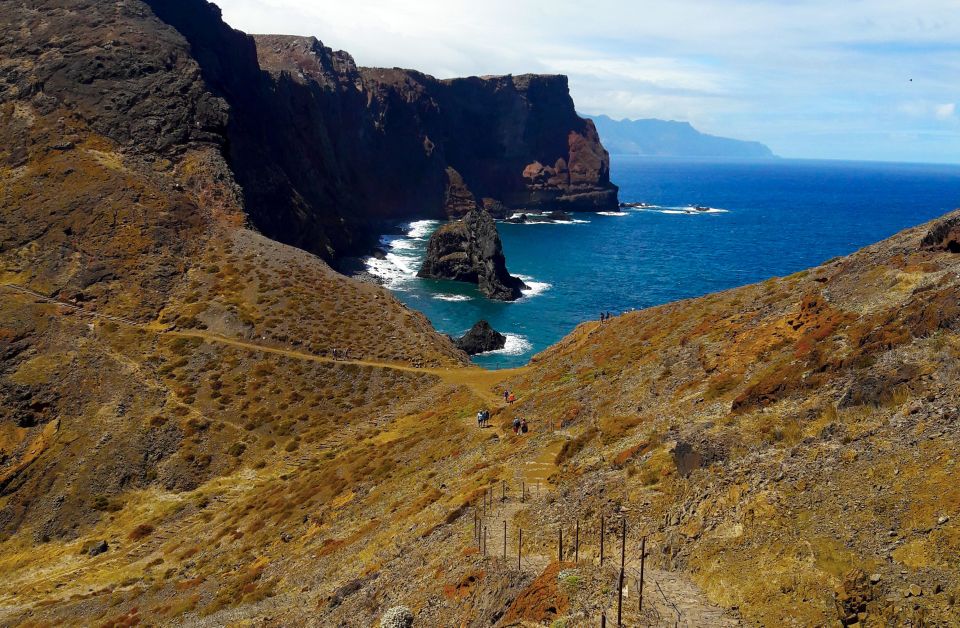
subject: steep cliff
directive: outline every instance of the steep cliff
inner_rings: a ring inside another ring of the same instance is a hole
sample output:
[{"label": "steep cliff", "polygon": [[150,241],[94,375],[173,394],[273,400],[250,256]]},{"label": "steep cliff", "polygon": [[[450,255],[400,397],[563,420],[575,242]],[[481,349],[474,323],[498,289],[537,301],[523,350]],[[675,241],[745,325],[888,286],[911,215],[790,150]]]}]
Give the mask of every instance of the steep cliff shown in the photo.
[{"label": "steep cliff", "polygon": [[325,115],[316,115],[306,106],[296,108],[295,130],[325,127],[344,170],[353,174],[352,185],[363,205],[356,211],[371,219],[407,217],[417,215],[457,217],[466,214],[465,195],[499,201],[511,207],[553,207],[580,210],[606,209],[617,205],[617,188],[609,182],[609,160],[591,122],[576,115],[565,77],[529,75],[441,80],[407,69],[357,68],[347,53],[331,51],[314,38],[256,35],[258,61],[278,83],[291,82],[299,86],[311,103],[328,103]]},{"label": "steep cliff", "polygon": [[443,225],[432,234],[428,243],[426,257],[418,273],[421,278],[445,279],[476,284],[481,292],[490,299],[509,301],[522,297],[521,290],[525,286],[521,280],[509,274],[494,220],[487,211],[476,208],[466,214],[462,219]]}]

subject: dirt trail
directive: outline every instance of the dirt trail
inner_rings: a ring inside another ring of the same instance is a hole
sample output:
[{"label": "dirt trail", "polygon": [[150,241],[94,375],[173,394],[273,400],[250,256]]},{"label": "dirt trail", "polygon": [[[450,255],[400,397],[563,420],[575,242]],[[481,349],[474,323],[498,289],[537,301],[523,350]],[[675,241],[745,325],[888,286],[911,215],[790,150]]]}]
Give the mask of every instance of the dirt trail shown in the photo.
[{"label": "dirt trail", "polygon": [[[642,612],[638,611],[639,598],[638,593],[640,563],[638,559],[627,563],[624,588],[623,615],[625,626],[676,626],[686,628],[698,628],[708,626],[712,628],[736,627],[743,625],[736,614],[710,602],[702,590],[684,574],[646,567],[644,574],[643,598],[644,608]],[[616,618],[616,603],[607,612],[608,618]]]},{"label": "dirt trail", "polygon": [[526,372],[530,367],[524,367],[491,371],[478,367],[417,367],[401,363],[366,360],[335,359],[286,348],[239,340],[199,330],[177,330],[156,322],[143,323],[123,318],[90,311],[78,306],[60,301],[24,287],[12,284],[0,284],[3,288],[55,305],[68,308],[82,315],[135,327],[156,334],[200,339],[206,342],[223,344],[254,351],[276,354],[300,360],[334,364],[346,364],[434,375],[451,386],[465,386],[488,405],[495,408],[502,400],[493,390],[495,386],[508,379]]}]

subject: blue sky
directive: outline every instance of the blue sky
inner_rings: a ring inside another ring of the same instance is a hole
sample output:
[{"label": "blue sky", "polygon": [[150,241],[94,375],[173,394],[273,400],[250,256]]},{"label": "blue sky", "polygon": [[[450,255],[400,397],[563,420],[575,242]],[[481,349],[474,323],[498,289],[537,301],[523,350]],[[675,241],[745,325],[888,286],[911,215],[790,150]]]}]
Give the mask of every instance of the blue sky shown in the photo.
[{"label": "blue sky", "polygon": [[578,111],[620,117],[687,120],[704,132],[764,142],[784,157],[960,163],[960,0],[729,0],[611,1],[427,0],[399,3],[394,0],[313,1],[309,0],[218,0],[227,22],[245,32],[314,35],[330,46],[350,52],[360,65],[410,67],[441,77],[532,72],[567,73]]}]

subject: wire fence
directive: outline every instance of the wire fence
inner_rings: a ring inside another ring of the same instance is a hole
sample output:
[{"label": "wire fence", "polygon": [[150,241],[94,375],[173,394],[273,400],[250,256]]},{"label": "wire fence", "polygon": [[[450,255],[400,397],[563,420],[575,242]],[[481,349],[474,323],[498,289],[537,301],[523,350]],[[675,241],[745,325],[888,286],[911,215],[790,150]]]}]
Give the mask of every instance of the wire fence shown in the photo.
[{"label": "wire fence", "polygon": [[[623,626],[624,614],[642,617],[645,624],[684,623],[682,610],[671,600],[655,578],[645,571],[646,558],[650,555],[646,549],[646,537],[639,538],[639,552],[635,539],[627,539],[631,528],[626,516],[607,517],[599,514],[593,521],[578,518],[559,526],[519,526],[513,518],[540,494],[540,486],[521,482],[511,490],[507,481],[485,488],[472,504],[473,519],[466,518],[467,525],[472,527],[472,541],[477,553],[485,559],[502,561],[506,568],[524,572],[544,570],[552,562],[598,565],[602,577],[615,581],[609,589],[616,598],[608,602],[607,607],[616,609],[616,617],[607,618],[605,611],[600,618],[601,625]],[[663,617],[653,595],[659,595],[672,618]],[[628,609],[624,601],[630,588],[636,591],[636,602]]]}]

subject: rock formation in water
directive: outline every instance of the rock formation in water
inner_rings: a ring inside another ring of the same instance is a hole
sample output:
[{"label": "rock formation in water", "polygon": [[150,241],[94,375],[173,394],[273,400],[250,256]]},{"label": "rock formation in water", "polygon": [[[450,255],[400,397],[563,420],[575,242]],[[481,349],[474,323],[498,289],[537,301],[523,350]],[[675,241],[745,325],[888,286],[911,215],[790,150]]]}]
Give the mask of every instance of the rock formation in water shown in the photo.
[{"label": "rock formation in water", "polygon": [[443,225],[432,234],[428,243],[426,257],[418,273],[419,277],[460,281],[476,284],[482,294],[492,299],[508,301],[515,300],[521,296],[521,289],[525,286],[521,280],[510,275],[507,270],[501,242],[493,218],[485,210],[473,209],[460,220]]},{"label": "rock formation in water", "polygon": [[506,337],[492,328],[488,321],[484,320],[480,320],[472,326],[468,332],[454,341],[454,344],[469,355],[475,355],[481,353],[502,349],[506,343]]}]

